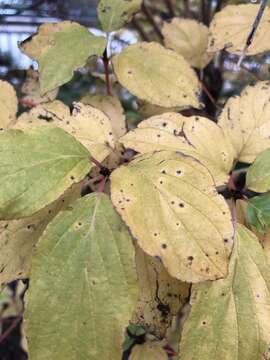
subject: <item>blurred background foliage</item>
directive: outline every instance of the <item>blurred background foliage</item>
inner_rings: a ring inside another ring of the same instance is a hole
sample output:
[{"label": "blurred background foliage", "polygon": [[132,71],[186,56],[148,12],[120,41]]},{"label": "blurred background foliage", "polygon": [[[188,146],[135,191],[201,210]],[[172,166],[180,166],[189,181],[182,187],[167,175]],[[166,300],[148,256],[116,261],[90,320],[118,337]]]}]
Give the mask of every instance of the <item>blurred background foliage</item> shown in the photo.
[{"label": "blurred background foliage", "polygon": [[[101,33],[96,14],[97,0],[0,0],[0,79],[7,80],[15,86],[19,100],[22,96],[21,89],[26,77],[26,70],[30,67],[37,68],[37,64],[19,51],[17,44],[36,32],[38,25],[47,22],[55,22],[65,20],[73,20],[87,27],[94,33]],[[169,21],[174,17],[195,18],[208,26],[214,14],[227,4],[256,3],[256,1],[223,0],[145,0],[142,9],[125,29],[109,35],[109,42],[108,51],[109,55],[120,52],[122,48],[141,40],[163,42],[161,30],[164,21]],[[214,120],[228,97],[239,93],[246,85],[253,84],[259,80],[268,80],[270,76],[270,52],[255,56],[245,58],[239,71],[236,66],[239,57],[221,50],[205,69],[197,72],[203,87],[201,100],[206,106],[200,113]],[[0,293],[0,360],[16,360],[27,359],[25,348],[25,342],[20,329],[23,307],[22,300],[27,284],[27,280],[13,283],[5,287]],[[61,87],[57,98],[72,106],[72,102],[88,94],[106,94],[106,87],[104,80],[104,69],[103,62],[99,59],[91,58],[85,67],[77,71],[70,82]],[[147,116],[147,110],[138,112],[140,104],[134,97],[116,83],[112,74],[111,79],[114,85],[114,90],[122,101],[130,128]],[[27,105],[20,103],[20,112],[27,110]],[[187,115],[195,114],[195,110],[186,110]]]}]

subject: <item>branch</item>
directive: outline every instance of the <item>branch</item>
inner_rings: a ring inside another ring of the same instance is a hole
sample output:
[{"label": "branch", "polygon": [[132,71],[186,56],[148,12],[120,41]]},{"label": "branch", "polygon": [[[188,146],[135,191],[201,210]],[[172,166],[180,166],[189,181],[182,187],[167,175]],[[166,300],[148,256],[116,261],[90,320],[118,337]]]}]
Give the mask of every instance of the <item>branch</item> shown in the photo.
[{"label": "branch", "polygon": [[149,10],[143,2],[142,9],[142,10],[148,21],[150,22],[154,29],[157,35],[163,43],[163,36],[154,18]]},{"label": "branch", "polygon": [[253,24],[250,32],[248,35],[246,42],[246,44],[244,48],[237,64],[237,68],[239,71],[239,69],[248,49],[252,43],[253,40],[258,27],[262,17],[267,4],[267,0],[261,0],[260,5],[260,7]]}]

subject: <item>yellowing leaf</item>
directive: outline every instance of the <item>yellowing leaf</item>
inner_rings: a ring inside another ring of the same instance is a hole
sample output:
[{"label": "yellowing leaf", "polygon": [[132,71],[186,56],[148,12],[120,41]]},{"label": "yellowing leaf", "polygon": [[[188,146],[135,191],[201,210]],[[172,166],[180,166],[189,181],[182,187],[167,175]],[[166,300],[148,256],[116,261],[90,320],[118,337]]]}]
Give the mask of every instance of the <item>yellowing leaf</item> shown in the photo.
[{"label": "yellowing leaf", "polygon": [[268,192],[270,188],[270,149],[268,149],[259,154],[255,161],[248,170],[247,172],[246,183],[247,188],[253,191],[262,193],[264,192]]},{"label": "yellowing leaf", "polygon": [[[260,4],[243,4],[239,5],[230,5],[225,7],[215,15],[210,25],[210,31],[208,47],[208,52],[215,52],[223,49],[224,47],[229,53],[241,54],[246,45],[246,41],[251,29],[259,9]],[[269,23],[270,19],[270,9],[266,7],[253,40],[250,46],[247,50],[247,55],[254,55],[266,51],[270,49],[269,41],[270,33]]]},{"label": "yellowing leaf", "polygon": [[259,82],[254,86],[248,86],[239,96],[229,99],[224,109],[219,118],[218,123],[222,128],[233,146],[235,154],[234,157],[240,161],[249,163],[253,162],[258,154],[262,151],[270,147],[270,108],[269,95],[270,89],[269,82]]},{"label": "yellowing leaf", "polygon": [[8,130],[0,134],[0,176],[1,180],[0,195],[0,219],[4,220],[28,217],[60,197],[72,184],[80,182],[90,170],[92,166],[87,149],[74,138],[59,128],[37,127],[25,133],[19,130]]},{"label": "yellowing leaf", "polygon": [[0,128],[5,128],[9,126],[16,118],[18,103],[16,92],[12,85],[5,81],[0,80]]},{"label": "yellowing leaf", "polygon": [[167,360],[168,358],[167,354],[160,344],[156,342],[149,342],[151,341],[147,342],[142,345],[136,345],[133,349],[129,359],[132,360]]},{"label": "yellowing leaf", "polygon": [[29,277],[31,265],[33,249],[47,225],[61,209],[68,209],[71,202],[80,197],[81,184],[76,184],[69,189],[68,189],[64,195],[53,203],[49,205],[32,216],[24,219],[0,222],[0,285],[19,279],[23,279]]},{"label": "yellowing leaf", "polygon": [[146,254],[136,245],[136,264],[140,291],[139,300],[132,322],[145,328],[147,332],[153,334],[158,338],[164,338],[167,329],[171,324],[172,318],[176,315],[187,300],[189,296],[189,285],[171,277],[166,270],[160,260]]},{"label": "yellowing leaf", "polygon": [[46,93],[69,81],[72,77],[75,70],[84,65],[89,57],[94,55],[101,56],[106,46],[106,39],[103,37],[97,37],[90,33],[88,29],[75,22],[68,21],[64,21],[59,23],[46,23],[41,25],[38,30],[38,33],[24,41],[20,44],[20,48],[30,57],[38,61],[39,65],[41,95]]},{"label": "yellowing leaf", "polygon": [[192,306],[190,315],[185,323],[180,346],[181,360],[209,360],[209,355],[212,360],[256,360],[268,359],[269,355],[270,335],[270,292],[270,268],[262,248],[257,239],[249,230],[242,225],[238,225],[237,237],[230,262],[229,273],[227,278],[213,282],[207,282],[193,286],[191,301]]},{"label": "yellowing leaf", "polygon": [[98,6],[98,17],[101,23],[103,30],[107,32],[118,30],[131,20],[132,16],[137,12],[138,12],[142,4],[142,0],[100,0]]},{"label": "yellowing leaf", "polygon": [[114,209],[108,197],[103,194],[91,194],[76,201],[72,206],[72,210],[61,213],[49,225],[38,243],[36,252],[33,257],[30,288],[27,294],[25,319],[30,358],[42,360],[61,359],[119,359],[121,355],[121,347],[124,337],[125,328],[128,324],[137,299],[137,287],[132,240],[127,229]]},{"label": "yellowing leaf", "polygon": [[143,42],[129,46],[120,54],[113,57],[113,67],[120,84],[126,88],[134,95],[141,99],[158,106],[167,107],[199,107],[198,97],[199,89],[199,83],[195,73],[190,66],[182,56],[154,42],[150,43]]},{"label": "yellowing leaf", "polygon": [[56,98],[58,94],[59,88],[57,88],[49,92],[42,96],[40,93],[39,75],[37,71],[30,68],[31,69],[27,70],[27,74],[26,79],[23,85],[21,90],[24,95],[23,96],[21,100],[26,105],[35,106],[41,103],[52,101]]},{"label": "yellowing leaf", "polygon": [[175,113],[165,113],[161,115],[152,117],[140,123],[137,129],[129,132],[120,140],[126,148],[131,148],[141,153],[146,153],[150,151],[165,150],[176,151],[180,151],[197,159],[208,168],[214,178],[215,182],[217,186],[225,184],[228,179],[228,175],[233,166],[233,150],[230,144],[224,135],[222,129],[213,122],[205,118],[197,116],[188,117]]},{"label": "yellowing leaf", "polygon": [[220,278],[226,276],[229,255],[232,244],[233,230],[230,211],[223,197],[217,194],[212,177],[207,169],[193,158],[181,154],[164,151],[153,153],[148,153],[138,157],[126,166],[122,166],[114,171],[111,176],[111,184],[112,200],[116,208],[129,227],[133,235],[138,241],[139,246],[149,255],[160,257],[171,276],[184,281],[193,282]]},{"label": "yellowing leaf", "polygon": [[92,96],[88,95],[81,98],[80,102],[87,105],[90,105],[104,112],[110,120],[112,124],[114,134],[117,139],[122,136],[126,133],[126,122],[123,108],[120,101],[117,97],[109,96],[96,95]]},{"label": "yellowing leaf", "polygon": [[47,125],[45,126],[59,127],[63,129],[67,132],[72,135],[84,145],[95,159],[101,162],[110,154],[114,145],[114,139],[112,125],[109,118],[101,111],[90,106],[79,103],[74,103],[74,108],[71,116],[68,106],[59,101],[55,101],[51,103],[41,105],[32,109],[29,113],[25,113],[20,117],[15,125],[15,128],[22,129],[31,128],[34,126]]},{"label": "yellowing leaf", "polygon": [[171,49],[183,56],[190,65],[196,68],[202,69],[210,62],[213,57],[213,54],[206,53],[208,41],[209,29],[204,24],[200,23],[195,20],[191,19],[177,18],[173,18],[169,23],[165,22],[162,29],[162,33],[164,37],[164,42],[166,47]]}]

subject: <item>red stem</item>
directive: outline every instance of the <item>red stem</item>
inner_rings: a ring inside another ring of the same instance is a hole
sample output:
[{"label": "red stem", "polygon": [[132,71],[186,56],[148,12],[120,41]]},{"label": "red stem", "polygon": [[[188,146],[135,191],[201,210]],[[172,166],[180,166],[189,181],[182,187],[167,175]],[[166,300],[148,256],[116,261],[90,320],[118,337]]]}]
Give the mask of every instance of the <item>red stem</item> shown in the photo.
[{"label": "red stem", "polygon": [[109,60],[107,52],[107,48],[106,48],[103,55],[103,61],[105,74],[106,86],[107,91],[107,95],[112,96],[111,87],[110,79],[109,74]]}]

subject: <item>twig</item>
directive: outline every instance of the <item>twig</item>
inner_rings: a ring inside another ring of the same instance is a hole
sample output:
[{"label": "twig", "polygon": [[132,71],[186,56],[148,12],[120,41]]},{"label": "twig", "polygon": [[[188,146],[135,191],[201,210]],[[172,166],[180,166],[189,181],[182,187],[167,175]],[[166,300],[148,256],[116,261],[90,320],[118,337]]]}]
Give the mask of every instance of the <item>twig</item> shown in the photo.
[{"label": "twig", "polygon": [[173,17],[175,16],[174,8],[172,4],[171,0],[165,0],[165,3],[166,5],[170,16]]},{"label": "twig", "polygon": [[209,91],[205,84],[201,81],[199,79],[200,84],[202,88],[202,90],[213,104],[216,108],[221,109],[219,105],[218,105],[216,101],[212,95]]},{"label": "twig", "polygon": [[140,23],[136,18],[135,16],[132,21],[133,24],[136,30],[137,30],[141,37],[144,41],[148,41],[149,43],[150,39],[148,36],[148,35],[144,30]]},{"label": "twig", "polygon": [[253,40],[258,27],[262,17],[267,4],[267,0],[261,0],[260,5],[260,7],[253,24],[250,32],[248,35],[246,42],[246,44],[242,52],[237,64],[237,68],[239,71],[242,62],[245,56],[248,49],[252,43]]},{"label": "twig", "polygon": [[1,334],[0,339],[0,344],[5,340],[16,327],[18,325],[22,318],[23,312],[23,310],[22,310],[7,329]]},{"label": "twig", "polygon": [[111,96],[112,95],[111,88],[109,72],[109,60],[107,52],[107,47],[104,51],[102,60],[103,60],[105,74],[106,86],[107,91],[107,95]]},{"label": "twig", "polygon": [[145,5],[143,2],[142,9],[142,10],[148,21],[150,22],[154,29],[157,35],[163,43],[163,36],[160,29],[159,28],[154,18],[151,13]]}]

